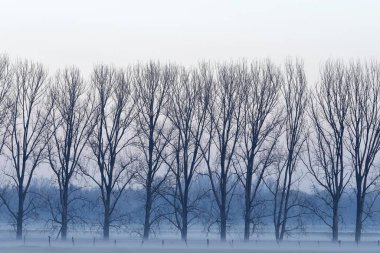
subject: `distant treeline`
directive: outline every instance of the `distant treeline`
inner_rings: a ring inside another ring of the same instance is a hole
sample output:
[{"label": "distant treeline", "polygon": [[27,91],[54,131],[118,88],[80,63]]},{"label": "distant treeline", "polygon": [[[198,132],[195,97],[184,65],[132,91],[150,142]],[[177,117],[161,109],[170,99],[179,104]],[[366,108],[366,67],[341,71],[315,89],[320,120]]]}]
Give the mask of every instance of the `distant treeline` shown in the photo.
[{"label": "distant treeline", "polygon": [[[281,242],[285,235],[303,228],[305,221],[316,218],[332,230],[332,241],[337,241],[345,204],[354,205],[355,241],[359,243],[365,222],[375,217],[377,209],[376,201],[379,194],[380,106],[380,65],[374,61],[328,61],[321,66],[319,82],[308,85],[302,61],[289,59],[282,65],[277,65],[269,60],[210,63],[205,62],[186,68],[177,64],[162,64],[157,61],[118,68],[107,65],[96,65],[88,81],[83,78],[78,68],[70,67],[49,75],[45,67],[30,60],[11,62],[7,56],[0,56],[0,149],[3,162],[0,189],[1,209],[15,226],[17,239],[21,239],[26,220],[42,216],[58,229],[59,234],[64,241],[71,225],[96,221],[102,227],[104,239],[109,239],[110,226],[122,226],[126,224],[141,224],[141,235],[145,241],[159,224],[166,223],[179,231],[183,240],[187,239],[188,227],[195,223],[219,227],[221,241],[226,240],[228,229],[235,224],[243,224],[244,241],[263,224],[272,224],[276,241]],[[49,173],[54,184],[37,193],[33,187],[39,173]],[[348,202],[344,198],[353,194],[354,201]],[[91,216],[83,213],[90,208]]]},{"label": "distant treeline", "polygon": [[[52,217],[52,207],[58,208],[59,200],[58,189],[51,180],[39,179],[31,187],[31,194],[28,198],[35,197],[35,209],[25,222],[25,230],[35,229],[48,230],[51,234],[59,235],[60,225]],[[76,233],[85,229],[102,230],[102,204],[99,198],[99,190],[94,187],[79,187],[70,185],[73,197],[77,198],[70,206],[72,233]],[[117,205],[115,212],[116,222],[112,226],[113,231],[128,231],[128,235],[141,236],[143,228],[138,224],[142,224],[144,217],[144,195],[143,189],[133,188],[127,188]],[[257,207],[252,235],[258,235],[273,229],[272,211],[274,203],[272,194],[264,188],[260,191],[260,200],[262,204]],[[203,213],[198,215],[191,224],[204,233],[212,232],[218,229],[218,225],[213,223],[214,219],[211,211],[213,207],[212,195],[209,193],[199,201],[198,207]],[[355,224],[355,193],[351,190],[342,197],[341,204],[340,222],[342,223],[341,230],[350,231]],[[235,231],[244,224],[242,219],[244,203],[244,189],[238,185],[232,204],[228,224],[231,231]],[[293,220],[290,225],[297,228],[289,233],[289,235],[303,233],[313,232],[313,228],[325,227],[324,223],[312,212],[304,212],[299,220]],[[316,193],[301,192],[296,194],[315,207],[324,205]],[[15,224],[4,206],[0,206],[0,224],[10,224],[0,229],[12,229]],[[161,229],[170,229],[174,232],[178,229],[165,219],[155,224],[152,229],[158,237]],[[368,223],[370,232],[378,226],[380,215],[376,213]],[[194,179],[205,189],[210,186],[208,178],[204,177]],[[9,193],[9,198],[15,201],[18,194],[14,191]],[[158,205],[166,206],[166,200],[160,197]],[[380,210],[380,203],[376,201],[374,209]],[[190,191],[192,197],[196,192]]]}]

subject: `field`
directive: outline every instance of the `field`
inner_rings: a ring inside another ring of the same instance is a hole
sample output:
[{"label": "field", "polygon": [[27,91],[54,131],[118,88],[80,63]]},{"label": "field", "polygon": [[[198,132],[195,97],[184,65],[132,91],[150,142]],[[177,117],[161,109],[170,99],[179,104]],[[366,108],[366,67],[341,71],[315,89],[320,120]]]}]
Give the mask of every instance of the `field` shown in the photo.
[{"label": "field", "polygon": [[[342,243],[332,243],[330,239],[331,233],[323,227],[314,227],[309,229],[311,232],[306,233],[292,234],[285,238],[283,242],[279,245],[274,241],[274,236],[271,230],[265,231],[252,235],[252,239],[248,242],[243,242],[242,227],[237,227],[229,232],[227,242],[221,242],[219,239],[219,234],[217,230],[206,233],[199,226],[192,227],[189,231],[189,239],[187,243],[178,239],[180,235],[172,230],[163,226],[158,234],[152,235],[152,239],[142,242],[139,235],[124,231],[112,230],[110,240],[106,241],[101,239],[101,231],[87,228],[82,230],[78,228],[70,233],[68,239],[64,242],[56,238],[57,234],[51,231],[41,229],[41,226],[30,227],[24,232],[25,240],[18,241],[14,239],[14,230],[4,224],[0,230],[0,253],[32,253],[63,252],[82,253],[86,252],[93,253],[108,253],[112,252],[119,253],[176,253],[176,252],[187,253],[277,253],[316,253],[320,252],[325,253],[341,252],[348,253],[360,252],[361,253],[380,252],[380,233],[373,226],[371,231],[367,231],[363,233],[362,241],[358,246],[354,242],[354,235],[351,229],[340,231],[339,237]],[[49,235],[50,237],[50,247],[49,244]]]},{"label": "field", "polygon": [[0,252],[19,253],[72,252],[109,253],[107,252],[124,253],[147,253],[151,252],[158,253],[170,252],[193,253],[219,252],[226,253],[246,253],[250,252],[261,253],[272,253],[279,252],[283,253],[292,252],[298,253],[316,252],[346,252],[344,253],[357,252],[365,253],[368,252],[380,252],[380,247],[377,241],[367,241],[357,245],[352,242],[343,242],[339,245],[326,241],[287,241],[278,246],[274,241],[252,241],[247,243],[242,241],[230,241],[223,243],[219,241],[210,241],[209,245],[206,244],[206,240],[198,240],[190,241],[186,244],[179,240],[165,240],[165,241],[154,239],[146,242],[142,244],[140,240],[111,240],[106,242],[102,241],[95,241],[87,239],[78,240],[73,243],[71,239],[66,242],[52,240],[50,247],[47,239],[33,239],[24,243],[23,241],[5,240],[0,241]]}]

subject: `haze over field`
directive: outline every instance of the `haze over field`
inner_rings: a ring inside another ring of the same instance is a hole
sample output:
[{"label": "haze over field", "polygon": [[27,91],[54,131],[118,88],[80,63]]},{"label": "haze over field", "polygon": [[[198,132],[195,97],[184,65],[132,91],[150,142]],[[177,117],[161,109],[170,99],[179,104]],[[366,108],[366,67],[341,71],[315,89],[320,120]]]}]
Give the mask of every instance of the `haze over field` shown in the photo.
[{"label": "haze over field", "polygon": [[374,252],[380,249],[380,71],[380,2],[376,0],[251,0],[196,0],[192,1],[158,0],[125,1],[80,0],[55,1],[0,0],[0,251],[19,252],[86,252],[90,250],[95,252],[161,252],[182,250],[188,252]]}]

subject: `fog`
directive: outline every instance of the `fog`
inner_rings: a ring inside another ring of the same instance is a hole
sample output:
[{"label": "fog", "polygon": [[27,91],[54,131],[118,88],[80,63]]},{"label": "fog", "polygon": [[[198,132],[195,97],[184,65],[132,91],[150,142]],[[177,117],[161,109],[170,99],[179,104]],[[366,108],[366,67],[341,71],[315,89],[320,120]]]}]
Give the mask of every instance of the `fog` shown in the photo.
[{"label": "fog", "polygon": [[314,252],[332,253],[337,252],[361,252],[365,253],[374,252],[378,252],[379,248],[378,243],[373,243],[358,246],[352,243],[344,243],[338,245],[325,242],[305,241],[300,242],[296,241],[283,243],[279,245],[269,241],[264,241],[248,243],[238,242],[229,242],[223,243],[212,241],[211,240],[208,247],[205,241],[189,241],[187,245],[182,242],[170,240],[166,240],[163,245],[162,240],[151,241],[142,245],[139,241],[119,240],[115,242],[95,242],[95,246],[91,240],[81,240],[75,241],[74,247],[71,243],[52,242],[50,248],[47,241],[35,240],[26,243],[26,244],[3,241],[1,241],[0,250],[3,252],[28,253],[41,252],[90,252],[98,253],[113,252],[138,252],[145,253],[152,252],[161,253],[168,252],[203,253],[209,252],[240,253],[250,252],[267,253],[281,252],[286,253],[297,252],[301,253]]},{"label": "fog", "polygon": [[179,252],[378,252],[380,248],[379,212],[380,180],[380,29],[379,0],[329,0],[196,0],[187,2],[172,0],[80,0],[55,1],[47,0],[0,0],[0,252]]}]

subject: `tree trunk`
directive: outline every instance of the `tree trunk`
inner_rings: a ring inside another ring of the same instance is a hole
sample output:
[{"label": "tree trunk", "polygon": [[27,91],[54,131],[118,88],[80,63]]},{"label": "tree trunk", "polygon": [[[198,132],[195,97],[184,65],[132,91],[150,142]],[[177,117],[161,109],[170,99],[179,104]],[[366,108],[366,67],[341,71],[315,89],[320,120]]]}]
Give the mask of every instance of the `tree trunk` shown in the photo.
[{"label": "tree trunk", "polygon": [[109,236],[110,220],[110,216],[108,210],[106,210],[105,214],[104,212],[104,216],[103,233],[103,239],[105,240],[109,240]]},{"label": "tree trunk", "polygon": [[244,224],[244,241],[249,241],[250,233],[250,219],[249,210],[246,209],[250,209],[246,207],[245,213]]},{"label": "tree trunk", "polygon": [[152,199],[151,186],[149,185],[147,185],[147,195],[145,209],[145,216],[144,225],[143,238],[144,240],[148,240],[149,239],[150,227],[150,216],[152,205]]},{"label": "tree trunk", "polygon": [[361,239],[362,223],[362,218],[364,201],[364,197],[362,197],[362,193],[359,187],[356,198],[357,196],[356,217],[355,236],[355,242],[358,243],[359,243]]},{"label": "tree trunk", "polygon": [[221,241],[226,241],[227,220],[227,214],[226,210],[227,204],[226,205],[227,199],[227,174],[225,166],[226,156],[226,147],[225,145],[222,149],[221,154],[221,168],[220,187],[221,199],[219,208],[220,214],[220,220],[221,224],[220,237]]},{"label": "tree trunk", "polygon": [[275,234],[276,242],[279,243],[280,241],[280,225],[279,224],[275,224]]},{"label": "tree trunk", "polygon": [[23,228],[22,217],[21,215],[17,215],[17,223],[16,238],[17,240],[21,240],[22,238],[22,230]]},{"label": "tree trunk", "polygon": [[21,240],[22,239],[23,229],[23,225],[24,207],[24,196],[22,192],[23,191],[22,187],[19,191],[18,196],[19,194],[18,209],[16,223],[16,238],[17,240]]},{"label": "tree trunk", "polygon": [[104,212],[104,216],[103,233],[103,240],[109,240],[109,236],[110,222],[110,196],[111,192],[110,189],[107,193],[107,198],[105,202]]},{"label": "tree trunk", "polygon": [[333,210],[332,233],[332,240],[333,242],[337,242],[338,240],[338,229],[339,223],[338,225],[339,220],[338,213],[338,201],[335,199],[333,199]]},{"label": "tree trunk", "polygon": [[244,241],[249,241],[250,234],[251,214],[251,197],[252,177],[252,163],[250,160],[247,169],[246,183],[245,190],[245,204],[244,223]]},{"label": "tree trunk", "polygon": [[[281,225],[281,229],[280,233],[279,240],[282,241],[286,231],[286,227],[288,219],[288,210],[290,193],[292,181],[292,173],[291,160],[293,159],[288,159],[288,163],[286,171],[287,176],[288,175],[285,179],[285,182],[287,182],[287,186],[286,190],[284,190],[285,196],[285,200],[283,208],[283,220]],[[293,153],[291,150],[290,153],[289,157],[293,157]]]},{"label": "tree trunk", "polygon": [[[282,242],[286,231],[285,229],[286,227],[287,219],[288,218],[284,218],[283,223],[281,227],[281,230],[279,236],[279,242]],[[285,215],[283,216],[285,217]]]},{"label": "tree trunk", "polygon": [[221,224],[221,231],[220,237],[221,241],[226,241],[227,222],[226,204],[227,196],[226,192],[225,187],[222,187],[221,202],[220,214]]},{"label": "tree trunk", "polygon": [[188,190],[186,189],[183,203],[182,220],[181,238],[183,240],[187,240],[188,221]]},{"label": "tree trunk", "polygon": [[62,213],[62,217],[61,234],[61,240],[63,240],[65,241],[67,237],[68,223],[68,187],[66,186],[64,186],[63,193]]},{"label": "tree trunk", "polygon": [[220,210],[221,226],[221,231],[220,238],[222,242],[226,241],[227,220],[226,216],[226,212],[225,208],[223,208]]},{"label": "tree trunk", "polygon": [[154,140],[154,131],[153,116],[150,116],[149,125],[149,130],[148,151],[148,171],[146,181],[146,192],[147,196],[146,197],[145,211],[144,226],[143,237],[144,241],[149,239],[150,227],[150,217],[152,205],[152,186],[153,180],[152,176],[153,170],[153,162]]},{"label": "tree trunk", "polygon": [[23,228],[22,215],[18,214],[17,217],[17,223],[16,234],[16,238],[17,240],[21,240],[22,238],[22,230]]},{"label": "tree trunk", "polygon": [[[63,214],[62,212],[62,219],[61,234],[61,240],[65,241],[67,238],[67,232],[68,228],[67,223],[67,211],[66,214]],[[65,212],[64,210],[63,212]]]},{"label": "tree trunk", "polygon": [[183,214],[182,221],[181,239],[185,241],[186,240],[187,240],[188,225],[187,222],[187,212]]}]

